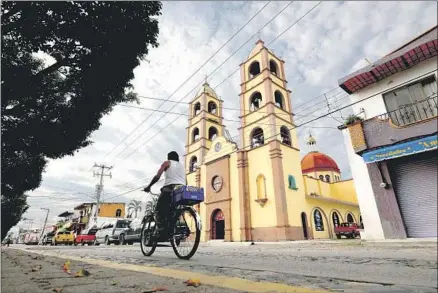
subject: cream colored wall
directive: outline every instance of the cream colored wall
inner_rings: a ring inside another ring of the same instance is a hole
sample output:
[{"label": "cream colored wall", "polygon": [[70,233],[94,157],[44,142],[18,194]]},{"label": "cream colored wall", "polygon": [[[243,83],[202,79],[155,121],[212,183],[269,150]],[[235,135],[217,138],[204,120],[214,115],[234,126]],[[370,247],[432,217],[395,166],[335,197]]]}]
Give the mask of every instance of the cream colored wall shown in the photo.
[{"label": "cream colored wall", "polygon": [[[248,151],[248,170],[249,188],[250,200],[251,224],[253,228],[264,227],[269,227],[276,226],[277,223],[276,218],[275,199],[273,181],[272,169],[269,151],[269,146],[264,146]],[[257,184],[256,179],[260,174],[264,175],[266,180],[266,193],[268,201],[266,203],[262,208],[255,200],[257,199]]]},{"label": "cream colored wall", "polygon": [[[206,241],[208,240],[206,236],[205,229],[207,225],[208,221],[210,221],[210,220],[207,215],[206,207],[204,202],[203,201],[200,205],[200,211],[199,213],[201,218],[202,224],[201,237],[201,241]],[[199,168],[201,168],[200,172],[201,176],[201,181],[200,183],[204,190],[206,189],[207,180],[206,179],[206,167],[207,166],[203,165]],[[204,195],[205,199],[206,195]]]},{"label": "cream colored wall", "polygon": [[[245,80],[248,81],[246,85],[246,88],[249,89],[257,85],[261,80],[258,78],[257,77],[262,74],[255,76],[251,79],[249,77],[249,68],[251,64],[255,61],[258,61],[260,65],[260,70],[262,70],[262,63],[261,58],[262,60],[262,55],[260,54],[256,54],[256,55],[247,60],[243,65],[245,74]],[[248,109],[248,104],[245,104],[245,109]]]},{"label": "cream colored wall", "polygon": [[241,241],[240,232],[240,227],[241,223],[240,218],[240,211],[239,188],[240,184],[239,180],[237,164],[237,154],[233,153],[230,157],[230,183],[231,189],[230,187],[231,197],[231,215],[232,241]]}]

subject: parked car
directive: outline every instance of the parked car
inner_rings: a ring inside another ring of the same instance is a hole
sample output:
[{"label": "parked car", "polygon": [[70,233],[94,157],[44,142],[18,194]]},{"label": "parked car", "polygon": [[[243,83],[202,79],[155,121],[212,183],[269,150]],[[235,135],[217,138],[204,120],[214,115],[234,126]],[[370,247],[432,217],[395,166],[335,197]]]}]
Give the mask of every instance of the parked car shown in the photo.
[{"label": "parked car", "polygon": [[81,244],[83,247],[85,244],[90,245],[100,245],[94,240],[96,240],[96,236],[95,234],[97,233],[98,229],[92,229],[94,228],[90,229],[86,229],[81,232],[81,234],[76,236],[74,243],[76,245]]},{"label": "parked car", "polygon": [[123,219],[119,219],[111,223],[104,223],[101,228],[101,229],[97,231],[96,236],[95,244],[105,243],[107,245],[111,245],[109,244],[113,243],[117,245],[119,244],[119,237],[121,232],[129,228],[129,224],[131,223],[131,220]]},{"label": "parked car", "polygon": [[140,242],[141,233],[142,221],[141,219],[137,218],[133,219],[128,228],[120,233],[119,238],[119,244],[122,245],[126,244],[131,245],[135,242]]},{"label": "parked car", "polygon": [[68,245],[72,245],[74,242],[74,236],[72,231],[57,231],[53,237],[52,240],[52,244],[54,245],[63,244]]},{"label": "parked car", "polygon": [[338,239],[342,238],[341,237],[341,236],[345,236],[347,238],[355,238],[360,235],[359,228],[359,226],[355,223],[341,223],[340,225],[334,228],[334,231]]},{"label": "parked car", "polygon": [[46,233],[43,237],[43,238],[41,242],[42,245],[52,245],[52,239],[55,234],[55,232],[50,232]]}]

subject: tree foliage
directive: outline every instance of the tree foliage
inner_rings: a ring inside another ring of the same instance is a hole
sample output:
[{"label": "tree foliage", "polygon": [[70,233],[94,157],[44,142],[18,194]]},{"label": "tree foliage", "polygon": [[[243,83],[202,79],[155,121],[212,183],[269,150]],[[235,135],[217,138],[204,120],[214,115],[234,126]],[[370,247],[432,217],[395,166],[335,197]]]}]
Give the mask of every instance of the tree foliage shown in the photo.
[{"label": "tree foliage", "polygon": [[[119,1],[111,2],[48,2],[23,2],[1,1],[1,24],[2,40],[1,70],[2,174],[2,196],[9,199],[22,198],[24,192],[39,187],[42,175],[48,159],[57,159],[67,155],[72,155],[78,150],[91,144],[89,137],[91,133],[99,128],[102,116],[110,112],[117,103],[137,100],[132,91],[133,70],[148,53],[150,48],[158,46],[158,23],[157,18],[161,13],[161,2]],[[51,63],[44,62],[41,56],[50,56]],[[2,205],[2,232],[4,219]]]}]

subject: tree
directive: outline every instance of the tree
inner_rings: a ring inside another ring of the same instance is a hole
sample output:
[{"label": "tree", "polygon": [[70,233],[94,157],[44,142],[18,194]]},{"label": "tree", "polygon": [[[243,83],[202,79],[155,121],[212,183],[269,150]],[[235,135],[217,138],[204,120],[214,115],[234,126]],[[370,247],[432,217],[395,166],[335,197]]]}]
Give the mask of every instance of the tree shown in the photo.
[{"label": "tree", "polygon": [[[8,199],[23,198],[25,192],[39,187],[42,173],[49,159],[56,159],[73,154],[80,149],[93,143],[88,139],[91,133],[99,128],[101,117],[111,111],[118,103],[138,100],[132,90],[133,70],[148,53],[150,48],[158,46],[158,22],[156,17],[161,15],[161,3],[156,1],[148,2],[133,1],[109,2],[86,1],[80,2],[21,2],[1,1],[1,30],[2,34],[1,77],[2,167],[1,174],[2,197]],[[2,215],[2,235],[17,222],[7,219],[3,230],[4,217]],[[43,52],[54,60],[49,65],[34,54]],[[17,213],[25,206],[17,207]]]},{"label": "tree", "polygon": [[[133,200],[129,203],[128,207],[128,211],[133,212],[135,214],[134,218],[137,218],[137,213],[142,211],[142,202],[137,200]],[[132,212],[131,215],[132,217]]]},{"label": "tree", "polygon": [[[22,215],[26,212],[29,207],[26,202],[27,195],[23,194],[20,196],[9,198],[4,198],[2,195],[1,206],[1,239],[3,240],[9,232],[10,228],[20,221]],[[11,227],[10,223],[14,223]]]},{"label": "tree", "polygon": [[151,200],[146,203],[145,210],[145,215],[152,214],[154,211],[157,204],[158,198],[158,196],[152,196]]}]

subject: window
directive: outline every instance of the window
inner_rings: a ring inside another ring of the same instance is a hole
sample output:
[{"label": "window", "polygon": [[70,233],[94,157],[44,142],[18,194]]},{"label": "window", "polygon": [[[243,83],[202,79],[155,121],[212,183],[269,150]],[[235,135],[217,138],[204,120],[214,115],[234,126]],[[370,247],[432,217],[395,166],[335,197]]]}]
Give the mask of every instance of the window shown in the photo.
[{"label": "window", "polygon": [[288,183],[289,189],[297,190],[298,188],[296,186],[296,182],[294,176],[290,175],[288,177]]},{"label": "window", "polygon": [[327,175],[325,176],[326,182],[330,183],[331,182],[330,179],[331,181],[330,175]]},{"label": "window", "polygon": [[211,100],[208,104],[208,112],[212,114],[217,114],[217,108],[216,104],[212,101]]},{"label": "window", "polygon": [[116,228],[129,228],[129,226],[131,222],[129,221],[117,221],[116,226]]},{"label": "window", "polygon": [[319,176],[319,180],[324,181],[324,177],[325,176],[321,175]]},{"label": "window", "polygon": [[274,93],[275,103],[276,106],[282,109],[283,109],[283,103],[284,99],[282,93],[280,91],[276,90]]},{"label": "window", "polygon": [[198,140],[199,138],[199,129],[197,127],[193,130],[192,135],[192,142],[194,142]]},{"label": "window", "polygon": [[194,106],[194,116],[195,116],[199,114],[201,110],[201,105],[198,101]]},{"label": "window", "polygon": [[354,218],[351,213],[348,213],[347,215],[347,219],[346,217],[348,223],[354,223]]},{"label": "window", "polygon": [[437,83],[434,75],[422,80],[387,93],[383,95],[389,117],[393,123],[399,126],[427,119],[437,115]]},{"label": "window", "polygon": [[262,129],[258,127],[254,129],[251,136],[251,148],[254,148],[260,146],[264,144],[264,134]]},{"label": "window", "polygon": [[324,231],[324,226],[323,219],[321,213],[317,208],[314,212],[314,218],[315,230],[318,231]]},{"label": "window", "polygon": [[212,140],[217,137],[218,133],[218,130],[214,127],[213,126],[209,128],[209,140]]},{"label": "window", "polygon": [[190,159],[189,168],[189,170],[190,172],[194,172],[196,170],[197,166],[197,158],[198,157],[194,156]]},{"label": "window", "polygon": [[288,128],[286,126],[282,126],[280,129],[280,132],[281,142],[284,144],[291,146],[290,132]]},{"label": "window", "polygon": [[217,192],[221,190],[223,183],[222,178],[219,176],[214,176],[212,179],[212,186],[213,190]]},{"label": "window", "polygon": [[249,67],[249,77],[250,79],[254,77],[259,74],[260,74],[261,70],[260,72],[260,65],[258,61],[254,61]]},{"label": "window", "polygon": [[121,217],[121,211],[122,213],[121,209],[117,209],[116,212],[116,217]]},{"label": "window", "polygon": [[257,186],[257,199],[263,199],[267,197],[266,194],[266,180],[264,176],[265,175],[259,174],[256,180]]},{"label": "window", "polygon": [[251,112],[257,110],[261,107],[262,100],[262,96],[260,92],[257,92],[253,93],[250,99],[250,110]]},{"label": "window", "polygon": [[338,227],[340,223],[338,214],[335,212],[333,212],[332,217],[332,219],[334,227]]},{"label": "window", "polygon": [[272,60],[271,59],[269,63],[270,71],[271,73],[277,76],[278,76],[278,67],[276,63],[277,62],[275,62]]}]

